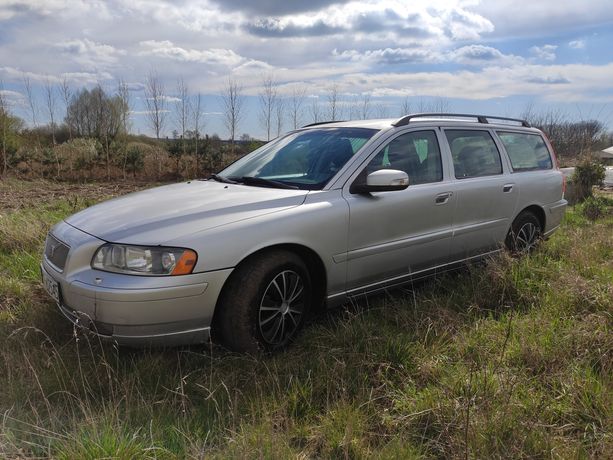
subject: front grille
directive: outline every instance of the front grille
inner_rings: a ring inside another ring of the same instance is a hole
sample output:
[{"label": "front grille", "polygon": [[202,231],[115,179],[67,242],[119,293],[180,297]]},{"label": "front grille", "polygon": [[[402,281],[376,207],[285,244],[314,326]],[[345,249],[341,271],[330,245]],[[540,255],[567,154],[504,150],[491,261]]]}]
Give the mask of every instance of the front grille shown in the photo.
[{"label": "front grille", "polygon": [[60,271],[64,270],[65,265],[68,254],[70,248],[65,244],[57,239],[50,233],[47,236],[45,247],[45,257],[48,262]]}]

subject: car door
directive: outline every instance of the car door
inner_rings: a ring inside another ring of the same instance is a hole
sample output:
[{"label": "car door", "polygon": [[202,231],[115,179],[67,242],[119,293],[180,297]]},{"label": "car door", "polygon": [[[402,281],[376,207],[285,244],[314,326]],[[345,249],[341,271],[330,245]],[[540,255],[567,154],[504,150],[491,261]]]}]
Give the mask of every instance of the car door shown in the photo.
[{"label": "car door", "polygon": [[454,232],[450,254],[451,261],[461,260],[498,249],[504,240],[517,203],[519,192],[513,178],[508,172],[508,166],[501,156],[498,146],[488,129],[445,128],[444,133],[453,163],[454,187],[457,203],[454,215]]},{"label": "car door", "polygon": [[[370,157],[365,166],[361,167],[343,189],[343,195],[349,206],[350,211],[347,262],[347,291],[402,277],[448,261],[452,232],[452,221],[455,196],[450,190],[448,178],[448,168],[444,167],[437,130],[432,129],[406,132],[395,136]],[[368,174],[379,169],[393,169],[405,171],[409,178],[409,186],[406,190],[361,194],[350,192],[350,184],[364,180]]]}]

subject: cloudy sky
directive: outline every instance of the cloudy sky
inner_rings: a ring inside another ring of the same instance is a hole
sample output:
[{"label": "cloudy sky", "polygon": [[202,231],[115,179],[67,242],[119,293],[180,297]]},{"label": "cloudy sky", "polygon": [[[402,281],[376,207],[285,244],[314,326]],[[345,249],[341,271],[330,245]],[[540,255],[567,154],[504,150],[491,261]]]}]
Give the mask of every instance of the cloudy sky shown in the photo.
[{"label": "cloudy sky", "polygon": [[[135,132],[151,134],[145,120],[143,86],[147,74],[155,71],[165,83],[166,92],[172,99],[178,78],[183,77],[191,92],[204,94],[207,132],[228,136],[221,120],[219,94],[230,75],[242,83],[246,97],[246,115],[238,131],[261,137],[264,131],[258,120],[257,96],[264,75],[272,75],[279,83],[281,93],[290,94],[293,88],[306,88],[306,110],[315,99],[324,107],[331,87],[336,85],[347,108],[369,94],[373,115],[397,116],[406,97],[414,109],[442,99],[450,110],[517,116],[530,104],[534,110],[558,110],[573,118],[599,118],[613,129],[613,8],[610,0],[413,0],[174,0],[0,0],[0,73],[4,94],[12,103],[13,111],[28,120],[22,79],[30,78],[39,106],[38,122],[45,122],[41,88],[45,81],[58,82],[65,77],[73,89],[99,84],[113,92],[119,77],[129,83],[133,104],[132,124]],[[169,116],[167,135],[174,127]],[[310,122],[310,115],[305,113],[303,122]],[[64,111],[58,100],[59,116]]]}]

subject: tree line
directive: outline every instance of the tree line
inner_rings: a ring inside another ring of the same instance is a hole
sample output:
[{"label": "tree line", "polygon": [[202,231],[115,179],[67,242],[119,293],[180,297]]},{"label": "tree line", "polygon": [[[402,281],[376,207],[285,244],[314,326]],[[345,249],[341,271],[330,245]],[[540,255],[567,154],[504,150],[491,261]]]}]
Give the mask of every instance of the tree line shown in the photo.
[{"label": "tree line", "polygon": [[[450,102],[443,98],[413,102],[408,97],[403,99],[395,114],[386,103],[373,101],[369,93],[349,96],[341,92],[337,84],[332,84],[323,97],[310,97],[305,86],[282,87],[271,75],[262,76],[258,96],[258,120],[266,138],[259,142],[246,134],[237,135],[246,115],[244,88],[239,80],[229,78],[219,96],[227,138],[223,140],[216,134],[205,134],[206,123],[202,93],[192,93],[183,78],[179,78],[169,91],[155,71],[146,76],[144,88],[145,116],[147,125],[155,137],[132,134],[131,113],[134,109],[128,84],[119,79],[114,90],[106,90],[99,84],[91,88],[73,89],[66,79],[53,83],[49,80],[43,82],[43,101],[34,95],[30,78],[24,77],[22,83],[29,118],[27,123],[12,112],[0,81],[0,152],[2,156],[1,174],[75,180],[134,178],[161,180],[198,177],[214,172],[285,131],[298,128],[304,124],[349,119],[387,118],[414,112],[450,112]],[[521,116],[547,133],[563,164],[573,164],[582,154],[611,146],[613,137],[599,120],[572,121],[565,113],[550,110],[538,113],[531,104]],[[40,112],[45,113],[46,123],[39,123]]]}]

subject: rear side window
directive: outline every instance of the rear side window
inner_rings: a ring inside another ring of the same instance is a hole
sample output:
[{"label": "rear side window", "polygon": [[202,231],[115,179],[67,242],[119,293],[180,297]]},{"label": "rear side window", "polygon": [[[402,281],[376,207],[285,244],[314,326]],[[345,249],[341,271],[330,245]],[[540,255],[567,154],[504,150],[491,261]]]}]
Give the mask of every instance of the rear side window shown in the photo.
[{"label": "rear side window", "polygon": [[499,152],[493,139],[489,132],[485,131],[467,130],[444,130],[449,143],[454,163],[455,177],[460,179],[493,175],[502,174],[502,166]]},{"label": "rear side window", "polygon": [[414,185],[442,181],[442,174],[441,155],[435,131],[420,131],[407,133],[397,137],[379,151],[367,166],[367,174],[382,169],[394,169],[406,172],[409,178],[409,184]]},{"label": "rear side window", "polygon": [[535,170],[552,169],[553,166],[550,154],[542,137],[536,134],[509,132],[497,132],[497,133],[503,144],[511,162],[512,167],[514,171],[526,171]]}]

